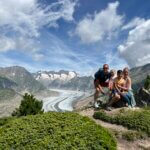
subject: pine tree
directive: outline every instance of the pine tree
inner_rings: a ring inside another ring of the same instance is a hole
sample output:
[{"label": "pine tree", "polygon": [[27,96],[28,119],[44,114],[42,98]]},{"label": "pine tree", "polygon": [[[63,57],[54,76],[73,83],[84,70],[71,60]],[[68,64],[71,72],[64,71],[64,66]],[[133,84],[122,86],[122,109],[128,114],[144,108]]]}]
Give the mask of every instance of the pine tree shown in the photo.
[{"label": "pine tree", "polygon": [[36,99],[34,96],[27,93],[25,93],[24,97],[23,95],[23,100],[22,100],[20,105],[19,108],[16,109],[12,114],[12,116],[20,116],[33,115],[41,113],[43,113],[42,106],[43,108],[43,102]]},{"label": "pine tree", "polygon": [[150,89],[150,75],[148,75],[146,79],[144,84],[144,88],[148,90]]}]

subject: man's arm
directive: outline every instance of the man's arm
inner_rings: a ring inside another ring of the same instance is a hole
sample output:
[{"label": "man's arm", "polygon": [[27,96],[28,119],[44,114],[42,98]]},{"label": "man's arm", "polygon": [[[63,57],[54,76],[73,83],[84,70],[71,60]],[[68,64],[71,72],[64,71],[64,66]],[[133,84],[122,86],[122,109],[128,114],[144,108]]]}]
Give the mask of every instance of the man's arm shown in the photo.
[{"label": "man's arm", "polygon": [[106,94],[105,93],[101,85],[99,84],[98,86],[102,94]]}]

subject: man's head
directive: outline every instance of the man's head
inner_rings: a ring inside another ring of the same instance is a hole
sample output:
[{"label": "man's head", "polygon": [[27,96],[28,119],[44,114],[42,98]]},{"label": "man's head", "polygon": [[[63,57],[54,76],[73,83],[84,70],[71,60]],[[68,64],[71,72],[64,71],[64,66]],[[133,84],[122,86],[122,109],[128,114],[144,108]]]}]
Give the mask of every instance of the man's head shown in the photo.
[{"label": "man's head", "polygon": [[109,71],[109,65],[108,64],[104,64],[103,67],[103,69],[104,73],[108,73]]},{"label": "man's head", "polygon": [[129,69],[127,67],[123,69],[123,72],[124,76],[128,76],[129,74]]},{"label": "man's head", "polygon": [[119,79],[123,77],[123,71],[122,70],[118,70],[117,72],[117,76]]}]

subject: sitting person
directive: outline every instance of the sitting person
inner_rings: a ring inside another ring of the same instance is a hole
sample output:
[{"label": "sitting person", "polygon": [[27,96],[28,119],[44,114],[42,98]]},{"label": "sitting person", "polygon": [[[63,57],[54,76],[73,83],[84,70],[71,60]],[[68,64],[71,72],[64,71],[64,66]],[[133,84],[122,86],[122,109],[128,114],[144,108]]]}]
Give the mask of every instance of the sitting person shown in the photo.
[{"label": "sitting person", "polygon": [[110,91],[112,91],[115,77],[116,77],[116,70],[112,69],[110,72],[111,76],[109,82],[109,87]]},{"label": "sitting person", "polygon": [[113,86],[112,93],[110,100],[109,104],[108,102],[108,107],[107,108],[108,110],[112,108],[109,107],[113,105],[111,104],[113,104],[121,99],[121,92],[124,92],[122,91],[124,90],[119,87],[124,87],[125,85],[125,81],[123,77],[123,71],[122,70],[118,70],[117,72],[117,76],[114,80]]},{"label": "sitting person", "polygon": [[94,107],[97,108],[99,107],[97,101],[98,97],[100,93],[105,94],[104,89],[103,91],[103,87],[109,87],[109,81],[111,77],[111,75],[109,71],[109,66],[108,64],[104,64],[103,67],[104,68],[97,71],[99,72],[96,72],[94,76],[95,76],[94,83],[95,87],[94,102]]},{"label": "sitting person", "polygon": [[119,88],[125,91],[126,92],[122,92],[121,95],[123,99],[123,100],[127,102],[128,107],[135,107],[136,105],[136,103],[133,92],[131,87],[132,83],[131,79],[129,75],[129,70],[126,66],[126,68],[124,68],[123,73],[125,82],[125,86],[120,86]]}]

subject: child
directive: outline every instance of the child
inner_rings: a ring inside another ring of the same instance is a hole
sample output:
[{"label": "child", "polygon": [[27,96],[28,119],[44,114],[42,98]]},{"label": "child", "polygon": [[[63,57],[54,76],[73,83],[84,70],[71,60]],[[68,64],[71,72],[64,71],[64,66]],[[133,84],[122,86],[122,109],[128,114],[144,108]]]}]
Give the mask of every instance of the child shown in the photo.
[{"label": "child", "polygon": [[110,103],[109,101],[107,109],[110,110],[112,109],[108,106],[110,106],[114,103],[121,99],[121,97],[120,93],[123,92],[122,90],[119,86],[123,87],[124,85],[125,87],[125,80],[123,78],[123,71],[122,70],[118,70],[117,72],[117,76],[114,80],[112,91]]},{"label": "child", "polygon": [[125,86],[125,81],[123,77],[123,71],[122,70],[118,70],[117,72],[117,76],[114,80],[113,89],[113,91],[116,97],[117,97],[121,94],[118,93],[123,92],[122,89],[119,88],[120,85],[121,87]]},{"label": "child", "polygon": [[113,70],[110,71],[111,77],[109,81],[109,89],[112,91],[115,77],[116,77],[116,70],[111,69]]}]

